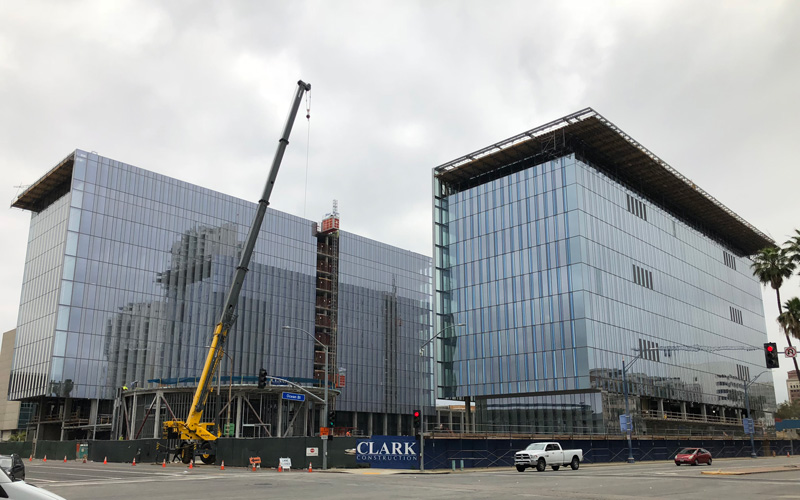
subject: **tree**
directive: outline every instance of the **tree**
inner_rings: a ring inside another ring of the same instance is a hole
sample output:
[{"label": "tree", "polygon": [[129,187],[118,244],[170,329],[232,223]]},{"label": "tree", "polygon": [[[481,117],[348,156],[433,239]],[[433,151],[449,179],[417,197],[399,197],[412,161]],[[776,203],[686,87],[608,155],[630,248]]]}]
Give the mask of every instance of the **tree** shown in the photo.
[{"label": "tree", "polygon": [[777,408],[777,412],[775,414],[775,418],[786,419],[800,419],[800,400],[793,401],[795,402],[787,401],[779,404]]},{"label": "tree", "polygon": [[[763,285],[769,284],[776,292],[779,313],[779,317],[783,314],[780,295],[780,288],[785,280],[791,277],[796,267],[795,263],[790,255],[788,250],[773,246],[759,250],[754,256],[751,266],[753,273]],[[787,342],[791,348],[792,344],[788,332],[784,330]],[[799,375],[800,371],[796,358],[792,358],[796,369]]]},{"label": "tree", "polygon": [[785,310],[778,316],[778,322],[787,334],[799,339],[800,339],[800,298],[795,297],[785,302],[783,306]]},{"label": "tree", "polygon": [[800,230],[795,229],[795,235],[791,237],[784,243],[784,247],[786,251],[794,263],[800,264]]}]

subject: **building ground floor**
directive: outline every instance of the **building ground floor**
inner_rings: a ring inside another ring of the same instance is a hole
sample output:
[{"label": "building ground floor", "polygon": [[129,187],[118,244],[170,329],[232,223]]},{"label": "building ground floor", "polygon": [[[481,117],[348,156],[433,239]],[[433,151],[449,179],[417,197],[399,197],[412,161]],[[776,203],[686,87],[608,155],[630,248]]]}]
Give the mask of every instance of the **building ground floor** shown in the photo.
[{"label": "building ground floor", "polygon": [[[748,415],[744,402],[719,401],[715,404],[638,395],[626,395],[603,390],[521,394],[503,396],[466,398],[463,406],[454,405],[444,409],[438,409],[435,418],[426,422],[426,430],[434,432],[461,432],[470,434],[551,436],[563,435],[616,436],[623,434],[620,415],[630,414],[632,419],[631,433],[640,436],[656,435],[669,436],[697,435],[725,437],[744,434],[743,421]],[[761,404],[753,404],[752,413],[757,433],[774,433],[774,420],[771,413],[763,411]]]},{"label": "building ground floor", "polygon": [[[320,429],[328,426],[330,412],[334,411],[333,436],[402,435],[413,436],[413,415],[409,414],[347,411],[335,410],[338,391],[331,389],[329,393],[329,407],[326,412],[324,401],[325,389],[317,386],[270,385],[263,389],[258,389],[252,384],[232,384],[214,388],[205,406],[202,421],[215,423],[211,430],[223,437],[238,438],[314,437],[320,435]],[[72,440],[117,440],[162,439],[162,422],[170,420],[186,420],[195,391],[195,387],[162,387],[120,391],[114,400],[41,397],[35,400],[34,413],[28,424],[28,439],[57,441]]]},{"label": "building ground floor", "polygon": [[[623,394],[599,390],[471,398],[425,409],[424,431],[427,435],[444,437],[470,435],[555,436],[560,435],[619,436],[624,434],[620,421],[620,415],[631,414],[633,422],[631,432],[633,436],[742,436],[746,409],[729,402],[712,404],[635,395],[625,398]],[[194,392],[193,387],[161,387],[121,391],[115,400],[56,398],[38,398],[27,429],[27,440],[117,440],[162,439],[162,422],[169,420],[184,420],[188,414]],[[330,424],[324,404],[324,389],[317,386],[270,386],[261,390],[250,384],[231,384],[226,387],[215,387],[206,405],[202,421],[215,423],[213,429],[222,437],[253,438],[315,437]],[[379,435],[413,436],[415,432],[412,414],[346,411],[335,410],[333,435],[357,437]],[[757,436],[774,434],[774,421],[770,413],[753,410]],[[337,391],[331,389],[329,412],[335,408]]]}]

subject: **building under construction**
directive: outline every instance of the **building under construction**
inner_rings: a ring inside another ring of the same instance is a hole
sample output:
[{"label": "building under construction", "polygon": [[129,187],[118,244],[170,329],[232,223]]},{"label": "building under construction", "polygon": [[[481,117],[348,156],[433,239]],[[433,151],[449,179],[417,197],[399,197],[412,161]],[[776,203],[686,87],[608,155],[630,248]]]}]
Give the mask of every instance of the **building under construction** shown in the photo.
[{"label": "building under construction", "polygon": [[[10,398],[37,404],[29,431],[40,439],[152,437],[159,433],[158,421],[185,417],[256,206],[252,203],[77,149],[66,157],[16,199],[13,206],[31,212],[30,235],[9,393]],[[268,209],[256,245],[206,413],[223,434],[239,436],[316,435],[320,431],[327,348],[329,392],[337,428],[354,433],[411,433],[410,412],[420,399],[418,346],[430,335],[431,258],[340,230],[337,205],[320,223]],[[272,383],[259,390],[257,378],[263,368]]]}]

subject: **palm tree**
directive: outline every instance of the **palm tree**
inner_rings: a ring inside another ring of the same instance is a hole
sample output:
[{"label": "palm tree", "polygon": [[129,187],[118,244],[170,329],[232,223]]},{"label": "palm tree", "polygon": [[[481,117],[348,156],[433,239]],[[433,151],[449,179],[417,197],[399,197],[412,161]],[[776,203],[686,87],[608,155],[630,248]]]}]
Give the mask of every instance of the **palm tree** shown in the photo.
[{"label": "palm tree", "polygon": [[785,242],[784,245],[785,249],[794,263],[800,263],[800,230],[795,229],[795,235]]},{"label": "palm tree", "polygon": [[[760,250],[754,255],[751,267],[754,274],[763,285],[769,284],[776,292],[779,314],[779,318],[783,313],[780,295],[780,288],[784,280],[791,277],[795,269],[796,265],[786,249],[773,246],[764,248]],[[784,330],[788,346],[792,346],[788,331]],[[796,358],[792,358],[796,369],[800,375],[800,368]]]},{"label": "palm tree", "polygon": [[785,310],[778,318],[779,323],[787,334],[790,334],[797,339],[800,339],[800,298],[795,297],[785,302],[783,306]]}]

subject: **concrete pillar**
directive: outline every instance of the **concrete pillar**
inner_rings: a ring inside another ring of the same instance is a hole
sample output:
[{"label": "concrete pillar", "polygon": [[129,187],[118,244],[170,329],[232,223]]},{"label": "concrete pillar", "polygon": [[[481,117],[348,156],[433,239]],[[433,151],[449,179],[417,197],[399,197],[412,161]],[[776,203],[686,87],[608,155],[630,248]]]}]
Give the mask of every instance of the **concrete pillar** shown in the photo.
[{"label": "concrete pillar", "polygon": [[701,407],[702,422],[706,422],[708,421],[707,416],[707,409],[705,404],[702,404]]},{"label": "concrete pillar", "polygon": [[242,412],[242,407],[243,403],[241,395],[236,395],[236,410],[235,421],[236,425],[235,438],[241,438]]},{"label": "concrete pillar", "polygon": [[282,398],[277,398],[277,429],[273,429],[273,435],[276,437],[282,437],[282,432],[283,424],[282,420],[283,406],[283,402]]},{"label": "concrete pillar", "polygon": [[373,436],[373,414],[371,411],[368,415],[367,420],[367,432],[369,436]]},{"label": "concrete pillar", "polygon": [[303,420],[304,436],[307,437],[314,435],[313,429],[310,429],[309,422],[310,401],[307,398],[303,405],[304,410],[303,415]]},{"label": "concrete pillar", "polygon": [[383,435],[388,435],[388,414],[384,413],[383,416],[383,430],[382,428]]},{"label": "concrete pillar", "polygon": [[397,420],[396,430],[396,434],[394,435],[399,435],[397,436],[403,435],[402,428],[402,415],[398,415]]},{"label": "concrete pillar", "polygon": [[130,420],[130,434],[126,439],[135,439],[136,427],[136,421],[137,399],[137,395],[134,391],[132,398],[132,402]]},{"label": "concrete pillar", "polygon": [[686,402],[681,402],[680,406],[681,408],[681,416],[683,420],[687,420]]},{"label": "concrete pillar", "polygon": [[90,415],[89,420],[93,427],[92,439],[96,439],[96,430],[98,417],[99,399],[92,399],[90,405]]},{"label": "concrete pillar", "polygon": [[157,439],[161,438],[161,415],[160,411],[162,402],[161,399],[163,395],[163,391],[157,390],[155,394],[154,411],[154,419],[153,438]]},{"label": "concrete pillar", "polygon": [[658,417],[661,419],[665,418],[664,417],[664,400],[660,398],[658,400]]},{"label": "concrete pillar", "polygon": [[65,440],[65,423],[68,418],[71,412],[71,398],[65,398],[64,403],[63,411],[61,415],[61,427],[60,440],[63,441]]}]

